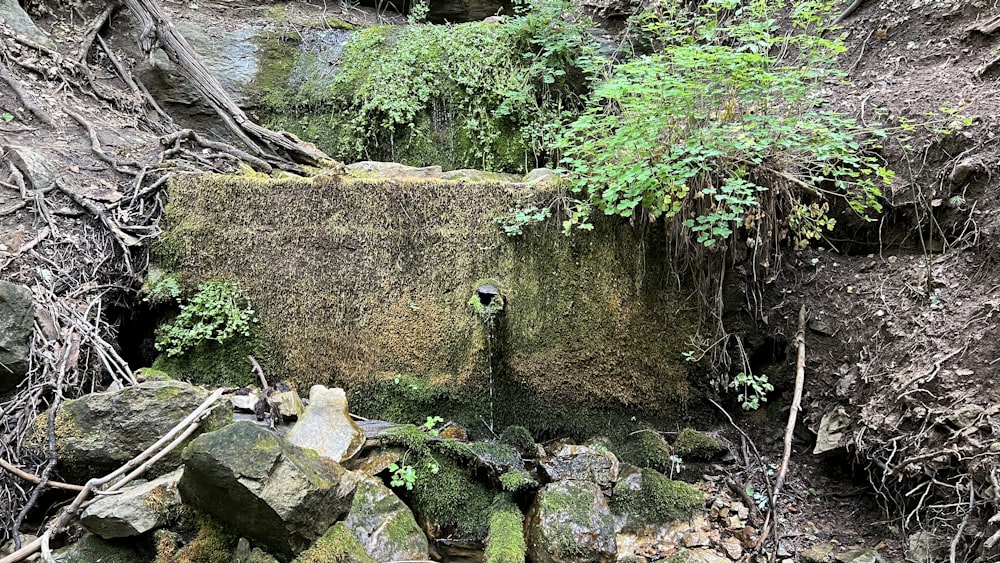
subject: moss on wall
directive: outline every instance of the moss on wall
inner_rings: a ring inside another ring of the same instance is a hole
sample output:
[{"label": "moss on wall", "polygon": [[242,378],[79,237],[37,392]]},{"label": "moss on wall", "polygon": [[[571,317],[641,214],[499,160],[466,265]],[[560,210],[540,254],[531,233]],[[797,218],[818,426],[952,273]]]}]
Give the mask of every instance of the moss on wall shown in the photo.
[{"label": "moss on wall", "polygon": [[[567,432],[578,436],[608,431],[613,419],[673,419],[691,391],[682,354],[695,325],[694,313],[677,292],[655,232],[645,232],[618,220],[599,220],[594,231],[565,237],[556,222],[532,227],[515,240],[504,236],[493,220],[521,197],[516,186],[494,183],[357,179],[320,176],[309,180],[271,181],[256,177],[205,175],[174,180],[159,255],[163,266],[191,285],[210,279],[235,280],[258,312],[264,371],[304,389],[315,383],[346,387],[355,413],[398,421],[420,423],[430,414],[448,416],[481,433],[484,420],[498,430],[517,423],[539,438]],[[506,301],[489,354],[483,323],[468,304],[480,279],[497,281]]]}]

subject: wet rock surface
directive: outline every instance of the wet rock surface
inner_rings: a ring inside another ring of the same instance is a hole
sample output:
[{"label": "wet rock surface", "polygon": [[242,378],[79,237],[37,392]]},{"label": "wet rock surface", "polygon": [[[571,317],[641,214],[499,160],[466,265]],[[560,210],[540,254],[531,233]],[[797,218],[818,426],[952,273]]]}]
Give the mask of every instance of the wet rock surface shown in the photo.
[{"label": "wet rock surface", "polygon": [[417,524],[411,511],[395,494],[378,479],[365,476],[358,476],[357,487],[349,513],[343,523],[370,557],[378,561],[425,560],[429,551],[427,538]]},{"label": "wet rock surface", "polygon": [[616,560],[615,523],[600,487],[592,482],[576,480],[562,480],[544,486],[538,493],[526,518],[528,554],[535,563],[609,563]]},{"label": "wet rock surface", "polygon": [[611,452],[606,449],[599,449],[586,446],[569,444],[561,446],[550,455],[539,460],[539,466],[550,481],[573,480],[591,481],[603,488],[610,488],[618,478],[619,464],[617,457]]}]

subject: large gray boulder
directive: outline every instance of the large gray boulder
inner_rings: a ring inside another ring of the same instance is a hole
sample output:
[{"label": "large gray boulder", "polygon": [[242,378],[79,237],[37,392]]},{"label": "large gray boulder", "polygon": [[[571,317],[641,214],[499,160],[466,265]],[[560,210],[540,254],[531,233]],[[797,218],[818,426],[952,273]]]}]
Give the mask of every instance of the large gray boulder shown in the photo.
[{"label": "large gray boulder", "polygon": [[339,463],[354,456],[365,443],[365,433],[351,418],[348,412],[348,404],[344,390],[339,388],[330,389],[320,385],[314,385],[310,390],[308,406],[297,422],[289,431],[286,437],[289,442],[300,447],[314,450],[320,455]]},{"label": "large gray boulder", "polygon": [[344,522],[368,555],[378,561],[426,560],[428,556],[428,539],[417,524],[411,511],[396,495],[377,478],[360,475],[350,512]]},{"label": "large gray boulder", "polygon": [[609,563],[616,560],[616,530],[614,520],[600,487],[591,481],[565,480],[548,484],[540,490],[526,518],[528,553],[531,561],[535,563]]},{"label": "large gray boulder", "polygon": [[[140,453],[158,440],[201,404],[210,394],[201,388],[179,381],[167,380],[163,381],[149,381],[113,392],[94,393],[64,403],[55,420],[55,429],[58,465],[59,471],[67,481],[80,483],[110,473]],[[229,423],[232,417],[231,409],[221,402],[202,423],[196,434],[215,430]],[[149,475],[154,477],[172,471],[181,465],[180,447],[152,466]],[[30,442],[43,452],[47,441],[47,416],[44,412],[34,421]]]},{"label": "large gray boulder", "polygon": [[357,479],[339,465],[291,444],[284,439],[249,421],[239,421],[215,432],[200,435],[183,452],[185,470],[178,487],[184,503],[202,510],[226,523],[236,532],[267,547],[278,559],[287,559],[306,549],[346,513],[351,505]]},{"label": "large gray boulder", "polygon": [[552,455],[539,460],[539,465],[548,478],[553,481],[568,480],[584,480],[593,482],[603,488],[609,488],[613,486],[618,478],[619,468],[619,461],[613,453],[605,449],[598,449],[586,446],[568,444],[561,447]]},{"label": "large gray boulder", "polygon": [[84,510],[81,516],[81,524],[90,531],[105,539],[136,536],[166,525],[179,515],[181,502],[177,487],[183,469],[178,469],[171,473],[139,485],[123,488],[119,494],[102,496]]},{"label": "large gray boulder", "polygon": [[25,377],[29,366],[30,340],[33,325],[33,304],[31,290],[25,287],[0,280],[0,391],[14,387]]}]

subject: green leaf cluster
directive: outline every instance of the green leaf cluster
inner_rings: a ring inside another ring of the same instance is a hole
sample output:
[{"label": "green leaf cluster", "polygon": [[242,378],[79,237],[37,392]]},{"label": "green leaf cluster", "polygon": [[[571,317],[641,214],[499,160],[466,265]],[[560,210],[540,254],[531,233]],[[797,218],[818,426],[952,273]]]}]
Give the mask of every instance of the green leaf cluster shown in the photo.
[{"label": "green leaf cluster", "polygon": [[[179,314],[171,321],[160,326],[157,330],[155,348],[170,357],[177,356],[205,341],[225,342],[236,336],[250,337],[252,325],[257,322],[254,310],[240,292],[238,286],[232,282],[209,281],[199,285],[194,295],[181,303]],[[157,295],[164,293],[177,296],[177,287],[167,283]]]},{"label": "green leaf cluster", "polygon": [[880,211],[881,185],[892,181],[892,173],[881,166],[875,151],[880,139],[850,118],[825,108],[817,94],[825,83],[842,79],[832,63],[844,48],[839,38],[823,39],[821,23],[830,20],[833,5],[825,0],[812,0],[791,5],[791,29],[778,30],[777,14],[790,7],[781,1],[765,0],[742,3],[728,0],[711,0],[693,11],[678,3],[644,15],[638,24],[656,50],[615,67],[595,89],[587,110],[569,125],[557,145],[563,150],[563,165],[574,182],[573,191],[605,214],[629,217],[641,212],[655,218],[677,218],[700,245],[709,246],[728,240],[741,231],[751,245],[762,240],[788,240],[801,245],[835,226],[827,212],[830,199],[841,199],[860,214]]},{"label": "green leaf cluster", "polygon": [[[585,77],[586,60],[596,49],[590,22],[569,0],[540,0],[503,23],[476,22],[453,25],[372,26],[355,34],[345,47],[332,81],[320,78],[327,71],[317,64],[313,75],[293,80],[289,91],[273,90],[261,100],[267,111],[281,121],[291,116],[297,122],[280,124],[319,142],[334,156],[349,162],[378,156],[401,162],[407,147],[424,146],[436,151],[450,143],[458,147],[453,161],[464,166],[491,169],[523,170],[527,161],[542,162],[566,113],[580,109],[588,86]],[[426,159],[410,157],[409,165],[443,164]]]}]

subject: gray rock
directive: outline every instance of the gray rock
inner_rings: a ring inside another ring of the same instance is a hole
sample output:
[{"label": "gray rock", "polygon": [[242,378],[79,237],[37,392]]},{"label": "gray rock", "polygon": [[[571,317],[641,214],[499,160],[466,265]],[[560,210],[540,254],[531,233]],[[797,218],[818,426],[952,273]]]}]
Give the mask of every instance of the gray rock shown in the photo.
[{"label": "gray rock", "polygon": [[55,46],[46,34],[39,29],[34,23],[31,17],[26,14],[17,0],[0,0],[0,20],[2,20],[13,30],[17,33],[28,38],[37,43],[50,48],[55,48]]},{"label": "gray rock", "polygon": [[616,561],[615,524],[601,489],[592,482],[572,480],[566,480],[548,484],[540,490],[526,518],[529,558],[536,563],[603,563]]},{"label": "gray rock", "polygon": [[132,544],[105,540],[93,534],[86,533],[74,543],[64,548],[53,551],[54,560],[58,563],[133,563],[146,560]]},{"label": "gray rock", "polygon": [[85,509],[81,516],[81,524],[90,531],[105,539],[136,536],[166,525],[178,515],[181,502],[177,487],[183,469],[179,469],[155,480],[122,489],[120,494],[101,496],[92,504]]},{"label": "gray rock", "polygon": [[376,561],[417,560],[426,560],[428,556],[428,542],[426,536],[417,524],[411,511],[396,495],[377,478],[366,476],[360,476],[350,511],[344,523],[367,553]]},{"label": "gray rock", "polygon": [[228,524],[233,531],[265,546],[278,557],[290,557],[307,548],[345,514],[350,506],[357,480],[336,463],[305,451],[253,423],[241,420],[218,431],[199,436],[182,452],[186,470],[178,486],[184,503],[200,509]]},{"label": "gray rock", "polygon": [[30,288],[0,280],[0,391],[15,387],[25,376],[29,368],[30,340],[33,325],[33,302]]},{"label": "gray rock", "polygon": [[817,440],[813,452],[814,456],[838,451],[845,447],[847,443],[851,420],[842,407],[836,409],[823,414],[817,434]]},{"label": "gray rock", "polygon": [[[208,392],[190,384],[174,380],[161,381],[148,381],[116,392],[94,393],[65,403],[56,418],[56,441],[60,472],[70,482],[84,483],[91,478],[104,475],[116,469],[154,443],[203,402],[208,397]],[[229,423],[232,415],[230,408],[216,407],[196,432],[201,433],[212,431]],[[150,476],[154,477],[176,469],[181,463],[180,449],[176,449],[152,467]],[[47,418],[44,413],[35,421],[31,437],[32,446],[43,451],[47,442]]]},{"label": "gray rock", "polygon": [[411,178],[440,179],[443,175],[441,166],[415,167],[397,163],[368,161],[364,161],[351,164],[346,167],[348,171],[367,173],[378,178],[392,179]]},{"label": "gray rock", "polygon": [[457,181],[480,182],[495,182],[514,183],[519,181],[518,175],[485,171],[473,169],[457,169],[444,172],[441,179]]},{"label": "gray rock", "polygon": [[593,482],[603,488],[610,488],[618,478],[619,468],[619,461],[612,452],[578,445],[564,445],[551,456],[540,459],[538,464],[551,481],[570,480],[584,480]]},{"label": "gray rock", "polygon": [[47,190],[53,187],[57,171],[52,163],[54,159],[37,151],[33,148],[13,145],[4,145],[2,149],[6,156],[22,174],[30,188],[37,190]]},{"label": "gray rock", "polygon": [[348,412],[348,404],[344,390],[339,388],[329,389],[321,385],[315,385],[310,389],[309,404],[298,421],[287,434],[288,441],[297,446],[314,450],[321,455],[339,463],[354,456],[365,442],[365,434],[351,418]]}]

